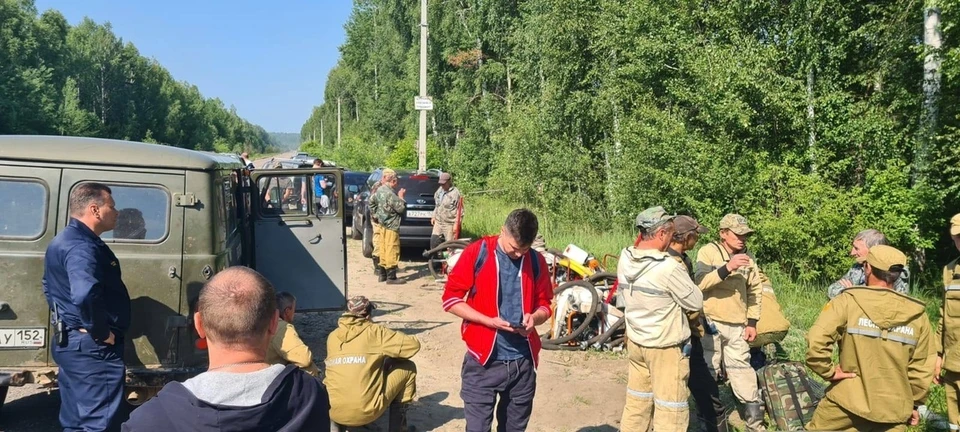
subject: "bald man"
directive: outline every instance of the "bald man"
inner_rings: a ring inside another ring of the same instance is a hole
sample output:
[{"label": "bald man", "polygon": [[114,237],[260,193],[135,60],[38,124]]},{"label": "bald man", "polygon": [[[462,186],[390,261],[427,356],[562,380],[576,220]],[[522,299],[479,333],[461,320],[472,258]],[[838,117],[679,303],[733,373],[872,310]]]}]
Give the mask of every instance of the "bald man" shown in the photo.
[{"label": "bald man", "polygon": [[278,314],[275,289],[261,274],[249,268],[238,266],[223,270],[211,279],[201,290],[194,321],[199,336],[206,339],[209,352],[209,367],[207,371],[182,383],[170,382],[155,397],[133,412],[129,421],[122,425],[122,431],[145,431],[164,430],[219,431],[226,427],[232,430],[266,430],[299,431],[316,430],[317,425],[329,424],[329,397],[321,382],[304,372],[295,365],[270,365],[265,361],[270,339],[277,332]]}]

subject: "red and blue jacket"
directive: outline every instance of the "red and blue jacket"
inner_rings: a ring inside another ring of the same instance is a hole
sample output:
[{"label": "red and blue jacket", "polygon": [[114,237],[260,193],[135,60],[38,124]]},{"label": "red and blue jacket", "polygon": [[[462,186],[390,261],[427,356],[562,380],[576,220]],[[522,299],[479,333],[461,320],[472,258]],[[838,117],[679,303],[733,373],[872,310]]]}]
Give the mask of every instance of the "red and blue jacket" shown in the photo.
[{"label": "red and blue jacket", "polygon": [[[448,311],[454,305],[465,302],[474,309],[489,317],[499,317],[499,266],[496,254],[498,236],[487,236],[466,247],[449,275],[442,298],[444,311]],[[546,262],[540,253],[531,249],[522,257],[521,270],[521,289],[523,314],[531,314],[542,308],[549,316],[552,312],[550,307],[553,297],[553,291]],[[482,365],[486,365],[490,359],[496,343],[496,330],[481,324],[465,321],[461,325],[462,339],[466,342],[468,352]],[[538,334],[534,331],[527,337],[535,366],[538,365],[541,342]]]}]

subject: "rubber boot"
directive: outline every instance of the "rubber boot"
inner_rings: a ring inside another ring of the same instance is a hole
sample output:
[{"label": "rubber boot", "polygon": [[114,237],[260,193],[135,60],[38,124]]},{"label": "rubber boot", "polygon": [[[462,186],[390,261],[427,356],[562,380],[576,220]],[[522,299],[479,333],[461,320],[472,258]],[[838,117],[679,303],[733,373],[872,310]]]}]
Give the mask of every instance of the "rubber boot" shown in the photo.
[{"label": "rubber boot", "polygon": [[387,278],[386,283],[390,285],[405,284],[406,280],[398,279],[397,276],[398,267],[394,267],[387,270]]},{"label": "rubber boot", "polygon": [[764,424],[764,419],[763,406],[758,402],[744,403],[745,419],[746,427],[747,431],[752,432],[766,431]]},{"label": "rubber boot", "polygon": [[383,282],[387,281],[388,275],[388,271],[382,266],[378,266],[379,271],[378,276],[378,280],[379,282]]},{"label": "rubber boot", "polygon": [[374,267],[374,275],[379,276],[381,273],[380,261],[379,257],[373,255],[372,259]]},{"label": "rubber boot", "polygon": [[389,408],[389,414],[388,432],[406,432],[411,431],[414,429],[407,426],[407,416],[408,404],[398,403],[400,402],[393,402]]}]

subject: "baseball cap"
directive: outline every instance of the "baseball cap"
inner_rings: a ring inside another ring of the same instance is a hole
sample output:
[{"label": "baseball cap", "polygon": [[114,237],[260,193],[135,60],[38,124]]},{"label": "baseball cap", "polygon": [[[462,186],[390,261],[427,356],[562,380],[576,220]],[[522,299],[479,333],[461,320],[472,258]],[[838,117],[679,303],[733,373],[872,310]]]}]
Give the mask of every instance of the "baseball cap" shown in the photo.
[{"label": "baseball cap", "polygon": [[388,168],[386,168],[382,170],[381,178],[393,177],[397,176],[396,172],[392,169]]},{"label": "baseball cap", "polygon": [[708,232],[707,228],[699,224],[697,220],[689,216],[681,215],[674,218],[675,230],[676,234],[683,234],[694,231],[702,234]]},{"label": "baseball cap", "polygon": [[885,245],[877,245],[870,248],[867,256],[866,261],[872,267],[884,271],[903,271],[906,266],[906,256],[902,252],[891,246]]},{"label": "baseball cap", "polygon": [[448,173],[441,173],[439,177],[439,185],[443,185],[447,183],[451,180],[451,175]]},{"label": "baseball cap", "polygon": [[646,230],[673,219],[676,215],[669,215],[662,206],[656,206],[644,210],[637,215],[636,222],[636,226],[637,228]]},{"label": "baseball cap", "polygon": [[719,230],[727,229],[738,235],[745,235],[754,233],[754,230],[748,226],[748,223],[746,218],[738,214],[731,213],[724,216],[721,220],[719,226]]},{"label": "baseball cap", "polygon": [[950,233],[952,236],[956,235],[960,235],[960,212],[951,218],[950,223],[951,225],[950,229]]},{"label": "baseball cap", "polygon": [[368,299],[364,296],[360,295],[361,296],[354,296],[349,299],[347,305],[347,310],[349,314],[359,317],[366,317],[370,309],[376,309],[375,305],[371,305]]}]

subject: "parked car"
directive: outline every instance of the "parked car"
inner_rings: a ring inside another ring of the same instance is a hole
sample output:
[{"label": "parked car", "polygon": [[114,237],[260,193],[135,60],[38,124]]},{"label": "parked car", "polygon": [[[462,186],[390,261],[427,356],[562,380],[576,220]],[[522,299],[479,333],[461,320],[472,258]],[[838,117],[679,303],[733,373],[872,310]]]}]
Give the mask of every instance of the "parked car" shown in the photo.
[{"label": "parked car", "polygon": [[[430,222],[435,206],[434,194],[439,187],[439,175],[435,172],[422,172],[398,170],[398,185],[397,190],[406,188],[405,201],[407,205],[406,211],[401,220],[400,233],[400,239],[401,247],[410,247],[429,248],[432,226]],[[355,231],[360,232],[363,243],[363,255],[369,258],[372,254],[372,226],[369,215],[369,209],[366,204],[369,197],[369,192],[373,185],[379,182],[382,174],[382,168],[379,168],[370,174],[359,199],[355,203],[353,227],[363,227]]]},{"label": "parked car", "polygon": [[[353,221],[354,208],[356,200],[360,199],[370,173],[369,172],[349,171],[344,172],[344,193],[345,197],[344,204],[344,220],[349,221]],[[354,239],[361,239],[362,228],[358,230],[351,230],[351,237]]]}]

